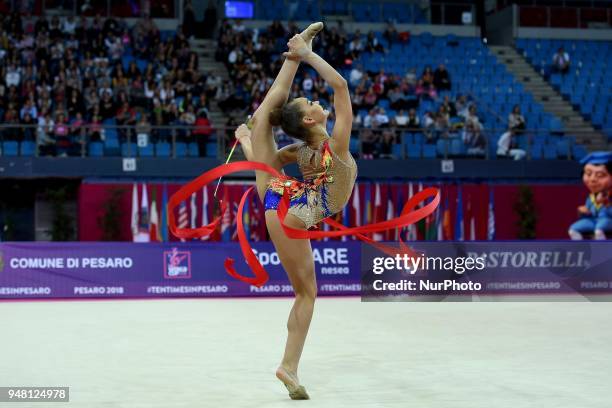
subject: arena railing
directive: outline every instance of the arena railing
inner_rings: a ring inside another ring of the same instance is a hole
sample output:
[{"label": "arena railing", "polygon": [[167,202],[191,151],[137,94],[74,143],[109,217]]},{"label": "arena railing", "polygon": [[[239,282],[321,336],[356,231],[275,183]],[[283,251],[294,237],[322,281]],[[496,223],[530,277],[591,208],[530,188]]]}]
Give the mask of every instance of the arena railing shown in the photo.
[{"label": "arena railing", "polygon": [[[203,129],[192,126],[173,125],[161,126],[144,125],[136,126],[85,125],[77,127],[66,126],[70,131],[65,135],[59,135],[49,130],[45,131],[41,125],[1,124],[0,129],[0,156],[8,157],[23,156],[43,157],[161,157],[165,158],[208,157],[224,160],[233,142],[234,127],[217,127],[207,136],[202,133]],[[468,143],[468,137],[461,128],[436,129],[389,127],[353,128],[351,140],[351,151],[356,157],[390,159],[439,159],[466,158],[491,160],[496,159],[506,159],[511,157],[497,155],[497,140],[507,129],[482,128],[479,142],[473,146]],[[525,151],[524,159],[551,159],[576,160],[586,153],[586,147],[578,142],[600,139],[600,133],[580,131],[554,132],[542,129],[526,129],[512,137],[513,147]],[[281,134],[277,138],[280,147],[292,143],[293,139]],[[245,159],[239,149],[234,159]],[[612,130],[603,130],[607,134],[612,135]],[[612,145],[604,146],[609,150]]]}]

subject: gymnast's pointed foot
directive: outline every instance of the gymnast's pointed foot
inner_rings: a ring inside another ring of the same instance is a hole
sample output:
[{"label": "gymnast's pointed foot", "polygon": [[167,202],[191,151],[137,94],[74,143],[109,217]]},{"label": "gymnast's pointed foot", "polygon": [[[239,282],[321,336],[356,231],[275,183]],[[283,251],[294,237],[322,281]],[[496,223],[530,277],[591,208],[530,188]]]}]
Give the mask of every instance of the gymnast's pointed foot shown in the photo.
[{"label": "gymnast's pointed foot", "polygon": [[322,22],[318,22],[310,24],[301,34],[300,34],[304,40],[308,45],[311,50],[312,48],[312,39],[323,29],[324,25]]},{"label": "gymnast's pointed foot", "polygon": [[297,374],[294,373],[281,366],[280,365],[276,371],[276,377],[281,380],[289,392],[290,398],[294,400],[306,400],[310,398],[304,387],[305,386],[300,385],[298,379]]}]

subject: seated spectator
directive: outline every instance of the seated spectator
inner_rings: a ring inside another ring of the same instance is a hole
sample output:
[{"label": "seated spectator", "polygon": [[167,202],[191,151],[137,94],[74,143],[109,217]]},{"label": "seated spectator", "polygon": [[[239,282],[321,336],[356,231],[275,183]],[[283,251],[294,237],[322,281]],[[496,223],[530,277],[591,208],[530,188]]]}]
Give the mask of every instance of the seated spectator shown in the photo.
[{"label": "seated spectator", "polygon": [[468,113],[465,119],[466,127],[468,124],[472,124],[475,131],[482,131],[483,127],[478,116],[477,115],[476,105],[475,104],[471,104],[468,110]]},{"label": "seated spectator", "polygon": [[69,136],[70,131],[69,127],[66,123],[65,117],[63,113],[59,113],[57,116],[57,120],[53,129],[54,136],[56,141],[57,155],[64,157],[68,156],[69,154],[73,154],[72,150],[73,146]]},{"label": "seated spectator", "polygon": [[378,101],[378,97],[376,93],[374,92],[374,88],[370,87],[364,96],[363,100],[363,104],[362,107],[366,109],[370,109],[374,107]]},{"label": "seated spectator", "polygon": [[384,108],[380,107],[381,108],[378,108],[376,112],[375,119],[377,126],[375,127],[384,128],[389,127],[389,118]]},{"label": "seated spectator", "polygon": [[427,88],[434,85],[434,78],[432,68],[428,65],[424,70],[420,79],[422,83],[423,86]]},{"label": "seated spectator", "polygon": [[368,114],[363,120],[363,126],[366,128],[373,128],[377,127],[376,115],[377,113],[376,109],[370,109],[369,113]]},{"label": "seated spectator", "polygon": [[448,95],[445,95],[442,104],[449,116],[449,118],[452,118],[457,117],[457,109],[455,103],[453,103]]},{"label": "seated spectator", "polygon": [[412,68],[406,73],[405,77],[407,84],[413,88],[415,88],[417,84],[417,79],[416,68]]},{"label": "seated spectator", "polygon": [[399,159],[393,155],[393,147],[396,143],[394,132],[388,129],[385,129],[379,139],[378,148],[378,157],[384,159]]},{"label": "seated spectator", "polygon": [[445,106],[441,106],[435,116],[435,120],[433,128],[433,136],[435,140],[442,138],[448,138],[450,129],[450,122],[449,117],[444,107]]},{"label": "seated spectator", "polygon": [[460,95],[457,99],[455,103],[455,107],[457,112],[458,117],[467,118],[469,111],[469,103],[467,99],[466,95]]},{"label": "seated spectator", "polygon": [[409,117],[405,110],[400,110],[394,119],[394,124],[399,128],[406,128],[408,127]]},{"label": "seated spectator", "polygon": [[449,74],[444,65],[441,63],[434,73],[433,82],[434,86],[438,91],[445,90],[451,90],[451,82]]},{"label": "seated spectator", "polygon": [[398,35],[397,29],[396,29],[394,25],[391,21],[387,23],[387,26],[383,34],[383,37],[387,40],[388,44],[389,49],[395,41],[396,42]]},{"label": "seated spectator", "polygon": [[420,129],[420,120],[416,113],[416,109],[410,109],[408,113],[408,119],[407,126],[409,129],[413,129],[417,130]]},{"label": "seated spectator", "polygon": [[197,117],[194,124],[195,128],[192,133],[198,146],[199,157],[206,157],[206,145],[209,139],[213,132],[213,129],[209,120],[205,112],[200,112]]},{"label": "seated spectator", "polygon": [[519,105],[514,105],[511,113],[509,114],[508,123],[510,129],[514,130],[517,135],[522,134],[526,128],[526,123],[524,118],[521,112]]},{"label": "seated spectator", "polygon": [[377,154],[376,147],[376,143],[377,139],[375,133],[370,129],[364,129],[360,132],[361,152],[361,159],[374,159],[375,152]]},{"label": "seated spectator", "polygon": [[475,123],[473,122],[468,122],[464,128],[463,135],[463,142],[467,149],[467,155],[472,156],[481,156],[485,154],[486,140],[480,129],[476,127]]},{"label": "seated spectator", "polygon": [[26,112],[23,119],[21,120],[22,136],[22,140],[33,141],[35,140],[35,130],[32,125],[36,125],[35,118],[31,116],[29,112]]},{"label": "seated spectator", "polygon": [[151,137],[151,125],[147,119],[147,115],[141,114],[140,118],[137,123],[135,128],[137,145],[140,147],[145,147],[149,144]]},{"label": "seated spectator", "polygon": [[437,95],[435,88],[432,84],[429,84],[429,85],[422,80],[419,80],[416,87],[415,93],[417,97],[422,98],[436,99]]},{"label": "seated spectator", "polygon": [[436,117],[434,113],[430,111],[427,111],[424,116],[423,122],[423,126],[426,143],[431,144],[435,143],[436,141],[434,134],[434,129],[436,121]]},{"label": "seated spectator", "polygon": [[88,140],[87,139],[87,129],[85,119],[84,121],[83,116],[79,111],[71,122],[70,121],[69,130],[71,139],[78,144],[78,147],[75,146],[75,150],[74,153],[78,155],[85,151]]},{"label": "seated spectator", "polygon": [[382,45],[380,44],[373,31],[370,31],[367,36],[366,45],[366,51],[370,53],[378,52],[383,53],[384,53],[384,49]]},{"label": "seated spectator", "polygon": [[516,148],[514,146],[513,135],[514,137],[515,133],[512,129],[508,129],[500,138],[498,142],[497,155],[503,157],[511,157],[515,160],[519,160],[523,159],[526,155],[525,150]]},{"label": "seated spectator", "polygon": [[360,82],[364,75],[364,73],[361,65],[354,65],[350,72],[349,77],[349,82],[352,87],[356,87]]},{"label": "seated spectator", "polygon": [[565,74],[569,72],[570,62],[570,58],[568,53],[564,51],[564,47],[560,47],[557,52],[553,55],[552,72],[559,72]]},{"label": "seated spectator", "polygon": [[50,113],[46,112],[38,117],[37,143],[38,149],[40,156],[51,155],[55,155],[56,147],[55,139],[53,137],[55,124],[51,117]]}]

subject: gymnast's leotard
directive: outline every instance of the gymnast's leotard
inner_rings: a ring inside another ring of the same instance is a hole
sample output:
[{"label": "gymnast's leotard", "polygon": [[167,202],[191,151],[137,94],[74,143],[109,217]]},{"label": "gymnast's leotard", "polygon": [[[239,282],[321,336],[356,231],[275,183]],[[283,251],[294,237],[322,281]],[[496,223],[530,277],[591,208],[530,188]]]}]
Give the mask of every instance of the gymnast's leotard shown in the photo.
[{"label": "gymnast's leotard", "polygon": [[357,164],[351,155],[348,161],[342,161],[329,145],[329,139],[322,141],[318,149],[314,150],[305,143],[297,148],[297,163],[301,173],[311,175],[302,182],[289,178],[274,178],[270,180],[264,198],[264,204],[265,210],[276,210],[283,193],[283,187],[288,186],[291,193],[289,213],[303,221],[307,229],[314,227],[324,219],[336,213],[340,212],[349,200],[357,175]]}]

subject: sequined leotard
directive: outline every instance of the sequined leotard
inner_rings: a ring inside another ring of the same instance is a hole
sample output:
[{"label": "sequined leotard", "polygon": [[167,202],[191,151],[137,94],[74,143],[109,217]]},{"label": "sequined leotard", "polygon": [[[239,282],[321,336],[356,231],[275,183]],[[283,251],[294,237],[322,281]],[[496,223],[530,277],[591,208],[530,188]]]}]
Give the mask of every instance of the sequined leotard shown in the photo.
[{"label": "sequined leotard", "polygon": [[290,186],[291,196],[289,213],[294,215],[304,222],[306,228],[310,229],[326,218],[341,211],[349,199],[357,176],[357,166],[352,156],[346,161],[342,160],[329,146],[329,139],[322,141],[318,149],[314,150],[305,143],[297,148],[297,163],[301,173],[309,176],[302,182],[289,178],[274,178],[270,180],[264,199],[264,206],[266,210],[273,210],[277,209],[285,185]]}]

